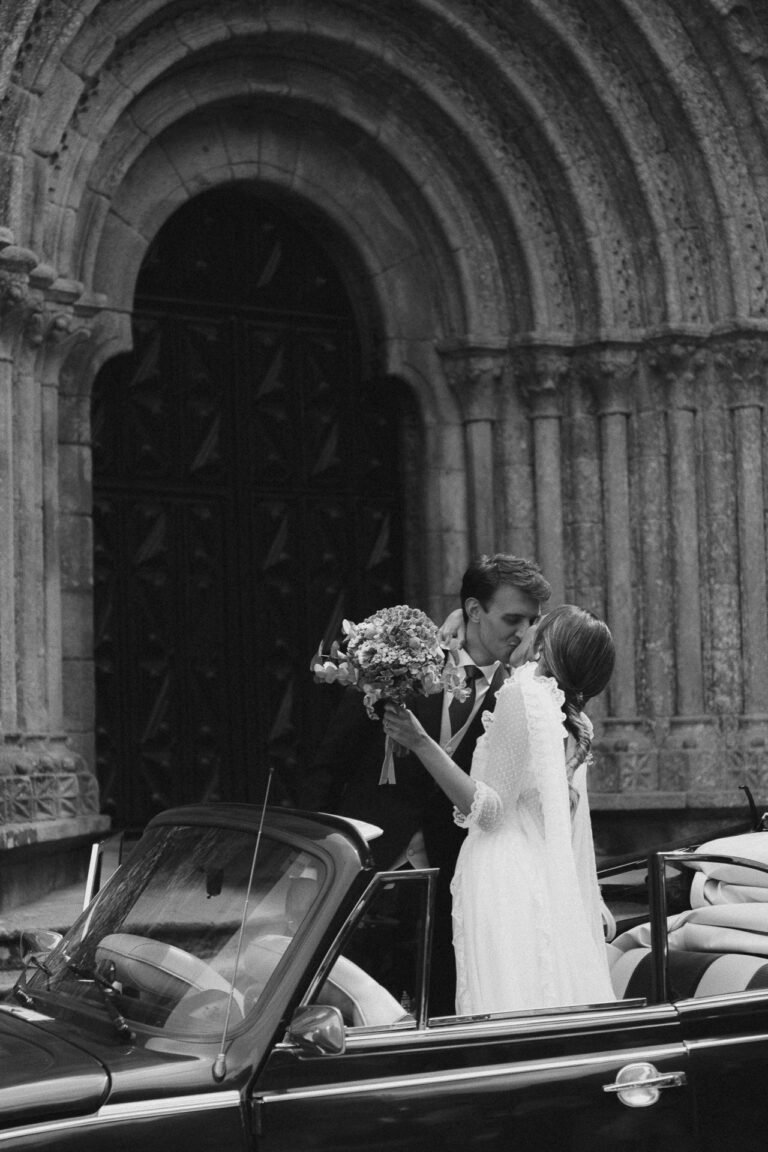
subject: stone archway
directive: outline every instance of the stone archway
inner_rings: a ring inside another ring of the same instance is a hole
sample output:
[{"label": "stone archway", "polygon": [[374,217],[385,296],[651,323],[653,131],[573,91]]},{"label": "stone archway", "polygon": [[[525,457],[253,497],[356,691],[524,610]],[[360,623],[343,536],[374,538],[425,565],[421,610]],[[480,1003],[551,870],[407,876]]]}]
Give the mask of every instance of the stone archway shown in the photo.
[{"label": "stone archway", "polygon": [[[490,545],[540,556],[562,594],[605,612],[620,641],[621,659],[609,701],[597,719],[603,741],[593,783],[604,812],[697,813],[740,803],[739,780],[768,791],[768,607],[766,603],[765,366],[768,343],[768,223],[764,5],[716,0],[519,0],[417,0],[406,7],[369,0],[229,0],[220,6],[167,0],[78,0],[62,6],[27,0],[2,13],[0,255],[4,307],[0,367],[0,707],[5,752],[19,746],[61,762],[57,731],[91,764],[89,596],[90,433],[83,413],[98,366],[131,343],[130,317],[136,280],[148,247],[175,210],[206,188],[248,180],[312,213],[347,281],[362,331],[376,332],[380,378],[403,380],[417,403],[424,434],[416,543],[425,556],[426,585],[405,590],[437,616],[450,604],[469,552]],[[10,771],[6,783],[19,804],[22,789]]]}]

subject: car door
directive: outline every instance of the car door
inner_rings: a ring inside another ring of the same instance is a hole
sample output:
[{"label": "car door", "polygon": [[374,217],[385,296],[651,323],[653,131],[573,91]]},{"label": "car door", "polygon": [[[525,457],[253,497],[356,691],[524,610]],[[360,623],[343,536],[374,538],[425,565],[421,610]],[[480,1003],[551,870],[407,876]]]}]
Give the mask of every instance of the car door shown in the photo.
[{"label": "car door", "polygon": [[[252,1116],[259,1152],[360,1151],[487,1148],[527,1152],[625,1149],[670,1152],[695,1148],[692,1099],[688,1084],[688,1056],[677,1011],[671,1004],[651,1004],[639,998],[603,1005],[495,1017],[427,1019],[425,998],[430,874],[410,872],[379,876],[372,884],[303,998],[322,1014],[340,1010],[345,1018],[343,1046],[314,1047],[309,1033],[289,1033],[272,1051],[251,1093]],[[341,958],[384,985],[390,1002],[372,997],[370,1013],[362,993],[356,1008],[329,1005],[326,985]]]},{"label": "car door", "polygon": [[[680,1016],[682,1039],[689,1052],[690,1089],[694,1098],[701,1152],[762,1152],[766,1146],[768,1125],[768,868],[740,855],[756,848],[768,859],[768,834],[763,832],[716,842],[722,851],[660,853],[653,863],[652,881],[669,913],[662,945],[669,994]],[[686,873],[691,884],[687,910],[671,911],[668,894]],[[722,854],[729,847],[734,854]]]}]

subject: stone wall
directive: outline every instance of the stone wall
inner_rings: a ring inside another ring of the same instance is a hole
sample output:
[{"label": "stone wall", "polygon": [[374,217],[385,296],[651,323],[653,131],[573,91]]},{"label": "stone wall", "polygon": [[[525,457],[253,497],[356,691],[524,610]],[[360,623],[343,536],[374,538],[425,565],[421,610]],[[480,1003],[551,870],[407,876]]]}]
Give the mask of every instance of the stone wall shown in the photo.
[{"label": "stone wall", "polygon": [[89,393],[96,370],[107,358],[128,347],[135,280],[151,239],[178,206],[205,188],[240,180],[281,201],[319,238],[344,274],[374,371],[408,386],[418,410],[423,451],[407,517],[424,569],[409,576],[436,616],[452,605],[466,558],[479,549],[500,548],[538,556],[561,598],[578,600],[605,614],[616,636],[620,660],[609,696],[595,713],[600,738],[592,788],[598,813],[655,813],[682,826],[697,813],[732,814],[744,783],[768,803],[765,400],[768,327],[767,6],[721,0],[422,0],[390,6],[377,0],[226,0],[17,0],[0,11],[0,800],[8,845],[21,825],[32,830],[74,818],[87,831],[99,826],[93,768]]}]

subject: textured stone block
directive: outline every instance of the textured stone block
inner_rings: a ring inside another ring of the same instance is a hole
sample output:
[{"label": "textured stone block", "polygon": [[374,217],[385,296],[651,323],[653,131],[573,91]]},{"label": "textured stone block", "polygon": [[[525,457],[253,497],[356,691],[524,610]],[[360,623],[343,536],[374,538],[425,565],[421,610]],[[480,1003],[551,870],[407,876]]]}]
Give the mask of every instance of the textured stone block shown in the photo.
[{"label": "textured stone block", "polygon": [[84,510],[90,507],[92,490],[91,453],[85,446],[64,444],[59,447],[59,493],[61,514],[72,513],[82,514]]},{"label": "textured stone block", "polygon": [[64,659],[63,664],[63,709],[66,732],[87,732],[93,729],[95,710],[94,687],[94,669],[92,660],[82,660]]}]

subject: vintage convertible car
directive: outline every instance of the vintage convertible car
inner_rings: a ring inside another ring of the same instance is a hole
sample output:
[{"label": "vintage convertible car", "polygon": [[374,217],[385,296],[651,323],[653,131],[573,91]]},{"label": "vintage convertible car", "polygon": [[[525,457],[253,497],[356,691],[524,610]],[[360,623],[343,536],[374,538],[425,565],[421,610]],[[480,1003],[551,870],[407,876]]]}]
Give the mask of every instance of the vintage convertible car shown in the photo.
[{"label": "vintage convertible car", "polygon": [[375,872],[367,844],[377,830],[337,817],[229,804],[175,809],[154,818],[127,861],[118,867],[64,938],[29,957],[24,976],[0,1004],[0,1149],[134,1149],[193,1152],[426,1149],[603,1150],[765,1149],[768,1112],[768,832],[755,832],[691,850],[660,852],[608,868],[602,880],[616,1001],[507,1015],[430,1018],[428,998],[433,871]]}]

